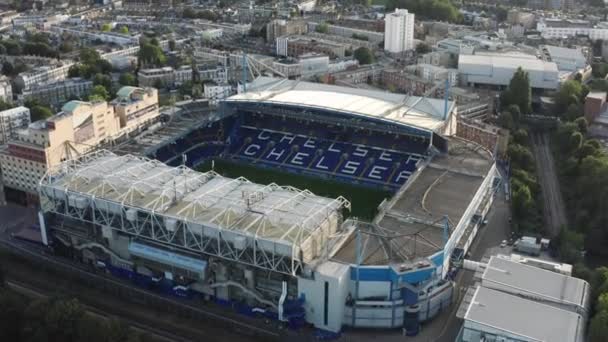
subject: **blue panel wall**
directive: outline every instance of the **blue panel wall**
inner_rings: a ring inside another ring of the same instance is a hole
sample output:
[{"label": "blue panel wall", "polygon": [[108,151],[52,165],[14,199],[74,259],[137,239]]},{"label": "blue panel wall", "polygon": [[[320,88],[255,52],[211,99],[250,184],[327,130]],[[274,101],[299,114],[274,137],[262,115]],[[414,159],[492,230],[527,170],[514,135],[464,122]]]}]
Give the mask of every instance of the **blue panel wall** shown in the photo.
[{"label": "blue panel wall", "polygon": [[[391,281],[391,271],[389,267],[367,267],[363,266],[359,268],[359,281]],[[351,280],[357,280],[357,267],[351,267]]]}]

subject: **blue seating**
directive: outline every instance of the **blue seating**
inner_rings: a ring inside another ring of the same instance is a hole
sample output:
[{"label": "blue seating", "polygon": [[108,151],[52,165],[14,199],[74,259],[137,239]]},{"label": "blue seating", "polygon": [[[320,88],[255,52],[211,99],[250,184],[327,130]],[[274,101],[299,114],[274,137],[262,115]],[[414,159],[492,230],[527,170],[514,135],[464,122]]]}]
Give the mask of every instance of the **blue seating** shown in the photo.
[{"label": "blue seating", "polygon": [[[364,144],[342,141],[335,135],[333,140],[321,139],[316,136],[332,136],[328,132],[314,136],[302,134],[294,134],[294,131],[306,131],[300,127],[283,131],[272,130],[259,123],[255,126],[241,126],[241,144],[237,144],[231,147],[230,152],[234,158],[245,160],[270,167],[278,167],[292,172],[321,173],[340,180],[368,185],[378,185],[396,188],[402,185],[415,170],[417,161],[422,158],[419,154],[403,151],[393,150],[384,146],[372,146]],[[287,126],[285,120],[278,123],[268,123],[270,127]],[[395,139],[392,137],[385,139],[385,143],[389,143]],[[375,139],[376,143],[382,139]],[[292,124],[297,127],[297,122]]]},{"label": "blue seating", "polygon": [[230,158],[246,161],[251,164],[277,168],[292,172],[311,174],[317,174],[347,182],[396,189],[405,183],[411,174],[415,172],[419,160],[423,158],[428,148],[429,140],[421,137],[414,137],[388,132],[378,132],[360,128],[354,128],[311,121],[297,120],[260,114],[246,114],[205,125],[197,129],[156,151],[153,157],[176,166],[181,164],[183,159],[174,157],[186,153],[188,166],[195,166],[211,158]]}]

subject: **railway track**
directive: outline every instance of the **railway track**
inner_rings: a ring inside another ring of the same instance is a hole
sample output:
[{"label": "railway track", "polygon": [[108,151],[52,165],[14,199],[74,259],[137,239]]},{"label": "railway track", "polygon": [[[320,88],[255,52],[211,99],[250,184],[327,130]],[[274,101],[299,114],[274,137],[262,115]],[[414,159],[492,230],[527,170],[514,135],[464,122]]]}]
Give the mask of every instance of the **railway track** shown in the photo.
[{"label": "railway track", "polygon": [[[261,325],[255,325],[249,322],[244,316],[242,320],[235,319],[228,313],[224,315],[202,309],[201,305],[175,300],[131,285],[104,275],[93,273],[83,268],[81,264],[75,265],[69,261],[42,254],[0,237],[0,247],[7,249],[12,253],[18,255],[28,255],[27,259],[40,258],[40,264],[51,263],[67,269],[72,273],[79,274],[84,274],[88,277],[134,293],[153,298],[166,304],[167,308],[166,312],[150,309],[142,302],[126,300],[115,298],[110,294],[98,290],[90,289],[76,282],[66,285],[61,283],[67,281],[60,276],[35,271],[16,263],[7,268],[7,278],[12,282],[13,286],[20,286],[22,291],[36,292],[40,295],[46,295],[59,292],[78,298],[89,308],[100,315],[119,317],[133,327],[162,338],[166,341],[200,341],[198,340],[239,342],[264,341],[274,341],[282,339],[280,334]],[[170,306],[187,308],[196,311],[198,319],[182,319],[169,309]]]},{"label": "railway track", "polygon": [[533,137],[533,150],[536,162],[538,178],[543,194],[543,213],[548,234],[552,237],[556,237],[559,233],[562,227],[567,225],[567,220],[565,212],[565,208],[555,167],[555,165],[551,151],[548,137],[544,134],[535,134]]},{"label": "railway track", "polygon": [[[137,332],[146,334],[151,340],[161,342],[185,342],[191,340],[183,338],[173,333],[147,325],[141,323],[127,317],[112,314],[85,304],[83,306],[88,314],[101,319],[106,320],[113,318],[117,318],[128,325],[132,329]],[[33,287],[32,285],[13,280],[6,281],[6,285],[13,290],[31,298],[47,298],[52,295],[47,292],[46,290]]]}]

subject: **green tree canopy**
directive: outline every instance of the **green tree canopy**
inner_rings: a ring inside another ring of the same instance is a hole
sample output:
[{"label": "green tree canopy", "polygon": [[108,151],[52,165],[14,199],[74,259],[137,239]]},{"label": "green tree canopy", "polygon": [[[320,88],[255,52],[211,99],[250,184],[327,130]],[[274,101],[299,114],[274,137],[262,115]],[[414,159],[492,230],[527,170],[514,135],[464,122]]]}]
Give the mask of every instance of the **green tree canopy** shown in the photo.
[{"label": "green tree canopy", "polygon": [[417,45],[416,46],[416,53],[421,54],[425,54],[429,52],[431,52],[431,47],[427,44],[423,42],[422,42]]},{"label": "green tree canopy", "polygon": [[47,107],[42,105],[37,105],[30,108],[30,113],[31,121],[33,122],[41,120],[44,120],[51,117],[53,113],[50,108]]},{"label": "green tree canopy", "polygon": [[374,56],[372,52],[369,48],[364,47],[360,47],[354,51],[354,58],[358,60],[360,65],[370,64],[374,62]]},{"label": "green tree canopy", "polygon": [[501,95],[501,106],[504,108],[514,105],[518,106],[521,113],[528,114],[532,112],[531,103],[531,90],[529,76],[520,66],[512,77],[508,87]]},{"label": "green tree canopy", "polygon": [[107,101],[110,97],[108,90],[102,85],[98,85],[94,86],[89,96],[89,101]]},{"label": "green tree canopy", "polygon": [[112,88],[112,80],[110,76],[105,74],[98,73],[94,76],[93,80],[93,84],[96,86],[99,85],[103,86],[106,90],[108,90]]},{"label": "green tree canopy", "polygon": [[119,33],[124,34],[129,34],[129,30],[127,26],[121,26],[119,30]]},{"label": "green tree canopy", "polygon": [[135,76],[131,73],[125,72],[120,75],[119,80],[120,85],[125,86],[136,86],[137,84],[137,80]]},{"label": "green tree canopy", "polygon": [[420,18],[457,23],[462,21],[462,16],[454,4],[449,0],[388,0],[386,3],[386,7],[388,11],[392,11],[396,8],[402,8],[407,9],[411,12],[415,13],[417,18]]},{"label": "green tree canopy", "polygon": [[555,96],[555,105],[558,112],[563,114],[567,112],[571,104],[580,104],[581,97],[583,90],[581,83],[575,80],[568,80],[561,85],[558,91]]},{"label": "green tree canopy", "polygon": [[149,42],[144,41],[140,46],[140,49],[138,57],[139,59],[140,65],[147,65],[162,66],[166,64],[166,58],[162,50],[158,45],[158,40],[154,45],[155,39],[153,39]]},{"label": "green tree canopy", "polygon": [[329,27],[327,23],[322,23],[318,25],[317,25],[315,29],[316,32],[321,33],[327,34],[329,31]]},{"label": "green tree canopy", "polygon": [[112,30],[112,28],[111,24],[106,23],[104,24],[103,24],[101,29],[103,33],[104,32],[108,32]]}]

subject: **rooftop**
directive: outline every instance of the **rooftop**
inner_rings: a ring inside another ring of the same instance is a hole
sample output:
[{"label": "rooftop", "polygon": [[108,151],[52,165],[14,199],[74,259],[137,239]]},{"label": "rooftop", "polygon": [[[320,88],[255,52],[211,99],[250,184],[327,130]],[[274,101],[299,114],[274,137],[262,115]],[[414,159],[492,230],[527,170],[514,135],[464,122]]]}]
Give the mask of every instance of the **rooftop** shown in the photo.
[{"label": "rooftop", "polygon": [[559,46],[545,45],[544,48],[549,54],[552,59],[568,59],[585,60],[585,57],[580,49],[575,49],[560,47]]},{"label": "rooftop", "polygon": [[494,283],[518,293],[528,293],[542,300],[584,307],[586,306],[586,302],[590,291],[589,284],[583,280],[542,269],[493,256],[488,263],[488,266],[482,276],[482,284],[490,286]]},{"label": "rooftop", "polygon": [[[224,101],[228,102],[250,101],[314,108],[335,111],[376,118],[395,123],[405,124],[429,130],[439,129],[444,124],[444,100],[424,98],[380,91],[359,89],[316,83],[277,79],[270,82],[264,77],[248,86],[248,92],[235,95]],[[449,101],[448,113],[455,109],[455,102]]]},{"label": "rooftop", "polygon": [[[366,265],[384,264],[388,262],[401,263],[427,257],[443,249],[445,242],[444,232],[445,216],[449,218],[451,230],[456,227],[493,163],[491,155],[476,145],[453,139],[448,142],[450,147],[448,154],[436,156],[428,165],[420,170],[417,176],[412,176],[403,190],[397,193],[386,205],[384,209],[374,221],[377,225],[371,228],[373,234],[363,234],[362,263]],[[344,262],[355,262],[356,241],[353,236],[336,254],[335,259]],[[391,237],[388,245],[379,235]]]},{"label": "rooftop", "polygon": [[583,325],[583,320],[580,315],[519,297],[483,287],[478,287],[465,316],[465,329],[468,321],[489,327],[493,330],[498,330],[509,336],[516,335],[528,341],[567,342],[582,341]]},{"label": "rooftop", "polygon": [[41,192],[52,198],[62,197],[68,194],[76,200],[94,201],[99,208],[133,208],[139,211],[150,212],[193,225],[191,229],[207,227],[233,232],[238,235],[275,242],[280,244],[300,246],[316,234],[330,234],[337,229],[338,220],[330,224],[330,217],[345,208],[350,208],[350,203],[342,197],[334,199],[317,196],[309,191],[275,184],[263,185],[253,183],[244,178],[229,179],[212,172],[200,173],[186,167],[170,167],[158,161],[130,155],[119,156],[104,149],[84,156],[79,159],[68,161],[53,169],[49,170],[41,182]]},{"label": "rooftop", "polygon": [[559,72],[556,64],[552,62],[548,62],[538,59],[494,55],[490,56],[484,55],[459,55],[459,65],[473,65],[491,68],[506,68],[517,69],[518,67],[522,67],[526,70],[545,71],[550,71]]}]

